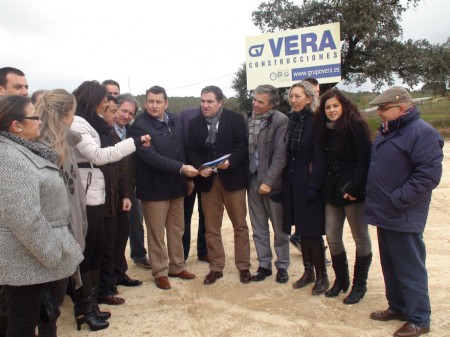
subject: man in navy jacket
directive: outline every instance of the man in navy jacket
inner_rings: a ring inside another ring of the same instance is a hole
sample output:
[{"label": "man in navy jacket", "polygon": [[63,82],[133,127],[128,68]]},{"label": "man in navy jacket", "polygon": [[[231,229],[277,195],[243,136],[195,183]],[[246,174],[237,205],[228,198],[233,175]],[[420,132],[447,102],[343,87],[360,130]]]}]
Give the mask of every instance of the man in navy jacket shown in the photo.
[{"label": "man in navy jacket", "polygon": [[[136,193],[137,198],[141,200],[141,205],[147,228],[148,245],[151,265],[156,286],[161,289],[170,289],[171,286],[167,276],[189,280],[195,278],[195,275],[188,272],[185,265],[182,240],[184,229],[184,197],[193,187],[192,182],[188,185],[187,177],[194,177],[199,173],[193,166],[184,164],[185,158],[183,132],[181,122],[176,115],[166,111],[168,104],[167,94],[163,87],[153,86],[146,92],[145,109],[144,113],[136,120],[131,129],[131,136],[135,137],[142,134],[150,134],[153,142],[149,148],[137,151],[137,170]],[[167,249],[164,241],[167,234]]]},{"label": "man in navy jacket", "polygon": [[377,226],[380,259],[385,283],[388,310],[372,312],[371,319],[383,321],[398,320],[408,321],[394,333],[394,337],[410,337],[419,336],[430,331],[430,317],[431,313],[428,289],[428,279],[425,263],[426,253],[423,235],[429,209],[432,191],[439,183],[442,173],[443,139],[434,128],[420,118],[420,113],[413,103],[410,95],[406,89],[396,86],[387,90],[373,100],[370,105],[378,106],[377,113],[382,123],[379,133],[373,143],[372,152],[366,191],[365,219],[367,223]]}]

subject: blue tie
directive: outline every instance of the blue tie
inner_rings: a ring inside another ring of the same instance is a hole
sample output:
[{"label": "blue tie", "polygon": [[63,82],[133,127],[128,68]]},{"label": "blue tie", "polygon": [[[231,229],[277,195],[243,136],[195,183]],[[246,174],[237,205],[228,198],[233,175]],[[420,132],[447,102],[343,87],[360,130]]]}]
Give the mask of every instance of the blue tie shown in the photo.
[{"label": "blue tie", "polygon": [[117,127],[117,132],[121,140],[124,140],[126,136],[126,132],[124,127],[119,127],[118,129]]}]

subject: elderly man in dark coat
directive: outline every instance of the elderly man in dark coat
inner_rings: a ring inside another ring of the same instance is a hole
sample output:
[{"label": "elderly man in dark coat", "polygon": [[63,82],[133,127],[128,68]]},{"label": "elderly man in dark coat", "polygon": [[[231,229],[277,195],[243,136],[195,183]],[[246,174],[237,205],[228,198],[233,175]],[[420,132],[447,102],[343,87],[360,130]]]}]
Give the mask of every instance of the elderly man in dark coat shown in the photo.
[{"label": "elderly man in dark coat", "polygon": [[380,132],[374,140],[368,177],[365,217],[366,222],[377,227],[380,258],[385,284],[388,310],[372,312],[370,319],[384,321],[397,320],[408,321],[394,333],[394,337],[412,337],[419,336],[430,331],[430,317],[431,313],[428,289],[428,278],[425,264],[426,252],[423,235],[431,199],[432,190],[438,185],[442,174],[443,140],[436,130],[420,118],[419,110],[415,107],[407,90],[402,87],[391,87],[369,103],[378,107],[377,113],[381,120]]}]

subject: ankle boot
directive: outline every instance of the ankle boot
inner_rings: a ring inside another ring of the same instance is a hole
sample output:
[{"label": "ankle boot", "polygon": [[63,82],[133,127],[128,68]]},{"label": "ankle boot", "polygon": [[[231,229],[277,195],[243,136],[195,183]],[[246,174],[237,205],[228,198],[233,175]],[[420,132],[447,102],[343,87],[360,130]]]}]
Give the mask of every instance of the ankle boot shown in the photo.
[{"label": "ankle boot", "polygon": [[312,256],[313,261],[316,273],[316,281],[313,287],[312,292],[313,295],[319,295],[323,294],[327,290],[329,286],[329,282],[327,274],[325,256],[325,249],[323,241],[319,242],[311,242],[310,244]]},{"label": "ankle boot", "polygon": [[107,328],[109,325],[109,323],[102,320],[96,316],[94,304],[94,300],[92,296],[92,284],[91,275],[89,272],[81,274],[83,285],[81,288],[74,290],[74,297],[75,301],[74,310],[74,314],[78,330],[81,330],[81,326],[83,323],[87,323],[91,330],[95,331]]},{"label": "ankle boot", "polygon": [[294,290],[295,289],[299,289],[304,287],[308,284],[314,282],[315,280],[314,266],[312,260],[309,245],[305,240],[301,239],[301,245],[300,243],[301,248],[304,268],[304,272],[300,279],[296,281],[293,285]]},{"label": "ankle boot", "polygon": [[111,313],[106,311],[101,311],[98,304],[98,287],[100,279],[100,270],[93,270],[92,272],[91,270],[92,288],[92,299],[95,312],[98,318],[102,320],[107,320],[111,317]]},{"label": "ankle boot", "polygon": [[372,252],[368,255],[362,257],[356,256],[356,260],[354,270],[353,284],[352,289],[349,295],[344,299],[343,304],[355,304],[359,302],[364,296],[367,290],[367,283],[368,273],[372,259]]},{"label": "ankle boot", "polygon": [[95,311],[94,302],[91,294],[87,300],[84,304],[83,314],[76,317],[77,330],[80,331],[82,323],[86,323],[89,327],[91,331],[96,331],[108,328],[109,326],[109,322],[102,320],[97,316]]},{"label": "ankle boot", "polygon": [[332,266],[335,272],[336,278],[332,288],[325,292],[325,297],[337,297],[341,290],[346,293],[348,289],[350,284],[349,275],[348,264],[345,250],[342,253],[332,256]]}]

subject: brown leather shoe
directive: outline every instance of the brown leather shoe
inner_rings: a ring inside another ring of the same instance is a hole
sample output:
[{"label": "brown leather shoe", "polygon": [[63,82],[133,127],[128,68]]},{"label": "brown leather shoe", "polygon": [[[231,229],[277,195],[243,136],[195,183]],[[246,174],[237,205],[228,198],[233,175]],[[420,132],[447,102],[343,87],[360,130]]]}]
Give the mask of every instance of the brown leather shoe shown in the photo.
[{"label": "brown leather shoe", "polygon": [[97,302],[102,304],[115,305],[120,305],[125,303],[125,299],[111,295],[108,295],[104,297],[99,297]]},{"label": "brown leather shoe", "polygon": [[204,285],[210,285],[216,282],[216,280],[223,277],[223,273],[221,272],[214,271],[210,271],[205,277],[204,281]]},{"label": "brown leather shoe", "polygon": [[171,273],[168,274],[170,278],[171,277],[177,277],[186,280],[190,280],[195,278],[196,277],[195,274],[189,273],[186,269],[181,272],[177,274]]},{"label": "brown leather shoe", "polygon": [[250,271],[247,269],[245,270],[241,270],[239,271],[240,277],[240,282],[245,284],[250,283],[252,279]]},{"label": "brown leather shoe", "polygon": [[210,261],[208,255],[203,255],[205,256],[198,256],[198,260],[201,261],[209,263]]},{"label": "brown leather shoe", "polygon": [[370,318],[374,320],[385,321],[398,320],[402,321],[406,321],[406,319],[404,315],[389,308],[387,310],[381,311],[377,311],[373,312],[370,314]]},{"label": "brown leather shoe", "polygon": [[169,281],[167,277],[168,276],[163,276],[155,278],[155,283],[158,288],[165,290],[171,289],[171,286]]},{"label": "brown leather shoe", "polygon": [[417,337],[427,333],[431,331],[430,330],[429,326],[422,327],[418,326],[413,323],[409,322],[407,322],[399,329],[395,332],[393,336],[396,337]]}]

